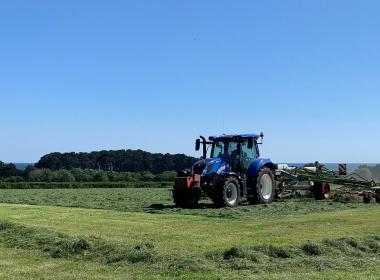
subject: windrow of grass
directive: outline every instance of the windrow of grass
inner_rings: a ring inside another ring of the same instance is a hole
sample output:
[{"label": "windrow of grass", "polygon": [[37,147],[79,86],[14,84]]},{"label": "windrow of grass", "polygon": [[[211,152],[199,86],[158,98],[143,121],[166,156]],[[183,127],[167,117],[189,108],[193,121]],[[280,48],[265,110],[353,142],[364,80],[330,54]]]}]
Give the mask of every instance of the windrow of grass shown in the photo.
[{"label": "windrow of grass", "polygon": [[153,262],[154,252],[154,245],[150,243],[144,243],[127,246],[123,244],[107,242],[97,238],[81,237],[74,237],[64,234],[44,229],[33,228],[5,221],[0,221],[0,244],[9,248],[40,251],[53,258],[63,258],[75,260],[88,260],[97,261],[106,264],[110,264],[126,262],[131,263],[136,263],[140,262],[149,263]]},{"label": "windrow of grass", "polygon": [[256,272],[277,272],[279,267],[284,271],[290,271],[300,269],[305,269],[310,271],[339,270],[349,268],[358,268],[372,266],[378,266],[380,263],[380,235],[373,235],[361,239],[355,238],[325,239],[321,241],[309,241],[298,246],[290,246],[282,247],[270,245],[266,245],[245,247],[232,247],[224,251],[223,254],[218,253],[213,255],[208,256],[218,261],[220,266],[236,270],[247,269]]},{"label": "windrow of grass", "polygon": [[232,247],[224,250],[210,251],[204,253],[165,255],[155,243],[142,243],[130,245],[107,241],[93,237],[72,236],[41,228],[29,227],[6,221],[0,221],[0,246],[14,249],[33,250],[52,258],[61,258],[76,261],[94,261],[105,265],[120,266],[130,265],[149,266],[157,269],[167,271],[174,274],[179,271],[200,272],[223,270],[234,271],[246,271],[250,273],[272,273],[288,271],[293,272],[301,269],[305,271],[320,271],[354,269],[380,265],[380,235],[375,235],[359,238],[326,239],[321,241],[309,241],[296,246],[275,246],[270,244],[264,245]]}]

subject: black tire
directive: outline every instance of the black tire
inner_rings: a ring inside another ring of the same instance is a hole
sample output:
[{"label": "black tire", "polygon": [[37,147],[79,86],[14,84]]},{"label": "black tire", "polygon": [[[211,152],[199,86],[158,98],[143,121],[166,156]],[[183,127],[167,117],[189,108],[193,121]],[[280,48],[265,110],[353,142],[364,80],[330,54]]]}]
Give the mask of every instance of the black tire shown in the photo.
[{"label": "black tire", "polygon": [[372,197],[371,193],[365,192],[363,192],[363,203],[366,203],[367,204],[371,202],[372,198]]},{"label": "black tire", "polygon": [[220,180],[216,185],[213,191],[211,198],[216,206],[219,207],[231,207],[229,208],[237,207],[240,201],[240,192],[239,183],[236,179],[232,177],[228,177],[228,178]]},{"label": "black tire", "polygon": [[283,200],[284,196],[284,190],[285,192],[284,184],[281,182],[280,181],[277,185],[275,192],[275,194],[274,199],[279,200]]},{"label": "black tire", "polygon": [[178,188],[179,189],[174,188],[172,192],[174,204],[178,207],[183,208],[194,208],[198,207],[198,205],[200,197],[200,192],[199,190],[194,188],[190,189],[186,189]]},{"label": "black tire", "polygon": [[375,199],[376,203],[380,203],[380,193],[376,193],[375,195]]},{"label": "black tire", "polygon": [[327,183],[315,182],[312,188],[312,192],[315,199],[318,200],[325,200],[330,198],[331,194],[331,189],[329,184]]},{"label": "black tire", "polygon": [[276,182],[274,176],[272,172],[269,168],[263,168],[258,174],[257,178],[251,178],[249,181],[249,185],[247,189],[248,193],[247,194],[247,198],[250,204],[267,204],[272,202],[274,198],[275,194],[276,186]]}]

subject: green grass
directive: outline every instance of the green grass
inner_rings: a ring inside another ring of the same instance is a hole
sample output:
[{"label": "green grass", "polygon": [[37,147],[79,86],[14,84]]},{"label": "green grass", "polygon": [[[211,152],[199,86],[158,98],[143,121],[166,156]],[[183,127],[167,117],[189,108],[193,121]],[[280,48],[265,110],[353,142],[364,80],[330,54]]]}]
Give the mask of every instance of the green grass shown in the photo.
[{"label": "green grass", "polygon": [[127,211],[147,211],[150,205],[162,203],[171,204],[171,196],[170,189],[166,188],[165,189],[153,188],[141,189],[133,188],[129,189],[125,188],[100,188],[95,189],[30,189],[24,190],[18,189],[4,190],[0,190],[0,203],[12,203],[38,205],[50,205],[74,207],[91,208],[116,210]]},{"label": "green grass", "polygon": [[166,188],[172,185],[172,182],[152,181],[140,181],[132,182],[134,181],[120,182],[105,181],[103,182],[14,182],[0,182],[0,189],[66,189],[101,188]]},{"label": "green grass", "polygon": [[230,272],[235,271],[239,273],[245,270],[255,274],[268,273],[276,273],[281,266],[283,272],[293,272],[295,267],[306,271],[321,271],[331,269],[345,269],[353,267],[367,267],[380,265],[380,260],[377,256],[380,252],[380,236],[372,236],[360,239],[354,238],[326,239],[321,242],[312,242],[308,241],[298,246],[281,246],[269,245],[232,247],[223,251],[214,250],[205,253],[181,254],[165,254],[156,248],[154,243],[140,243],[132,245],[126,245],[122,243],[108,242],[98,238],[90,237],[74,237],[45,229],[28,227],[6,222],[0,222],[0,244],[10,248],[34,250],[50,258],[97,262],[101,265],[117,267],[125,267],[129,265],[149,266],[158,272],[166,271],[170,275],[200,272],[208,273],[213,272],[217,273],[223,271]]},{"label": "green grass", "polygon": [[297,198],[287,199],[283,202],[278,202],[267,205],[260,205],[252,206],[243,201],[243,204],[237,209],[215,208],[209,200],[203,200],[199,209],[185,209],[175,208],[172,202],[171,194],[171,190],[167,188],[150,188],[146,189],[134,188],[124,188],[98,189],[36,189],[20,190],[16,189],[6,190],[0,190],[0,203],[10,203],[36,205],[45,205],[115,210],[121,211],[169,214],[185,214],[212,217],[243,219],[254,219],[258,220],[269,217],[279,218],[304,214],[322,212],[330,212],[349,209],[363,208],[368,207],[361,203],[352,202],[342,203],[338,203],[331,201],[315,201],[314,199],[302,198]]},{"label": "green grass", "polygon": [[201,209],[178,209],[172,206],[169,189],[98,189],[56,190],[0,190],[0,279],[173,279],[379,279],[380,271],[380,221],[380,204],[342,203],[295,198],[267,205],[252,206],[246,205],[236,209],[214,209],[208,200],[202,201]]}]

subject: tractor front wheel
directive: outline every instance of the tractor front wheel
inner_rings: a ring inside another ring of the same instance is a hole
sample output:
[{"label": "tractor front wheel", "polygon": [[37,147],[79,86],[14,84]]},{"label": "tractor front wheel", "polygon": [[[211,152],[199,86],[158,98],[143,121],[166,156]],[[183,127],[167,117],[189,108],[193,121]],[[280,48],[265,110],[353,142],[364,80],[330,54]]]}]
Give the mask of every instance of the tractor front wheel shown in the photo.
[{"label": "tractor front wheel", "polygon": [[240,199],[240,190],[238,181],[234,178],[230,177],[223,180],[222,180],[216,185],[214,190],[213,192],[212,199],[214,203],[217,207],[237,207],[239,203]]},{"label": "tractor front wheel", "polygon": [[248,193],[247,200],[252,204],[269,203],[273,201],[275,195],[276,183],[272,171],[268,168],[263,168],[258,174],[257,178],[251,178],[249,184],[248,189]]}]

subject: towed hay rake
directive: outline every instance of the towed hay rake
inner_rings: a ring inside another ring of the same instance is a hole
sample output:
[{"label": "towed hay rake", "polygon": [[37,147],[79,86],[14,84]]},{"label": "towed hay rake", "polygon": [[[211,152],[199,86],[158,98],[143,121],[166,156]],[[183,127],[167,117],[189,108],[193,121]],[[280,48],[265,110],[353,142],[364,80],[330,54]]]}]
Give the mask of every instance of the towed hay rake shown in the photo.
[{"label": "towed hay rake", "polygon": [[313,194],[314,198],[319,199],[326,199],[330,198],[331,190],[330,184],[336,186],[335,190],[344,193],[356,194],[363,197],[363,202],[368,203],[374,198],[376,202],[380,203],[380,184],[375,182],[373,179],[369,180],[356,173],[347,174],[347,169],[346,164],[339,164],[339,172],[334,171],[326,168],[317,162],[313,166],[295,167],[290,167],[287,165],[278,165],[278,169],[275,170],[276,178],[279,182],[279,186],[284,191],[310,190]]}]

